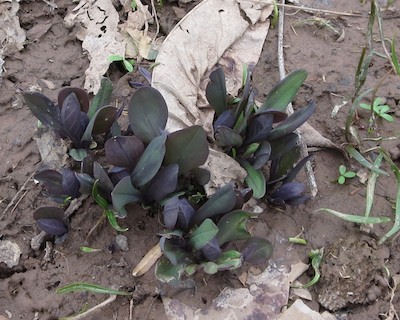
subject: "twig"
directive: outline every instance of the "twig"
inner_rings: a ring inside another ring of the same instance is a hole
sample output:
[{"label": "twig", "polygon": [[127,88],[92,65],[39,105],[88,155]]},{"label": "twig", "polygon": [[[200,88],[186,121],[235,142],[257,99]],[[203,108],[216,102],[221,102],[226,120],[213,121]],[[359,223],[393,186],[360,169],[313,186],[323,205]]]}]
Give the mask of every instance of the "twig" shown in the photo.
[{"label": "twig", "polygon": [[[284,63],[283,46],[284,19],[284,10],[285,6],[281,6],[279,11],[278,34],[278,65],[280,77],[281,81],[286,75]],[[311,161],[308,161],[305,167],[308,180],[312,197],[314,198],[318,192],[318,188],[316,182],[315,176],[313,171]],[[299,143],[301,150],[301,157],[307,157],[308,155],[307,145],[306,144],[300,133],[296,130],[299,137]],[[287,112],[289,115],[293,114],[293,106],[290,102],[287,108]],[[282,0],[282,4],[285,5],[285,0]]]},{"label": "twig", "polygon": [[152,42],[154,42],[156,39],[158,35],[160,30],[160,26],[157,15],[156,9],[155,7],[154,0],[151,0],[152,11],[153,13],[156,25],[156,33],[153,38]]},{"label": "twig", "polygon": [[64,318],[66,320],[77,320],[82,319],[89,315],[91,313],[106,306],[116,300],[117,295],[110,295],[110,297],[106,300],[90,309],[82,313],[75,316]]},{"label": "twig", "polygon": [[[286,7],[287,8],[292,8],[297,10],[315,12],[328,14],[344,16],[361,17],[368,17],[368,16],[358,13],[344,12],[334,11],[322,9],[308,7],[292,5],[281,3],[282,4],[277,3],[277,6],[281,7],[282,9]],[[266,4],[266,2],[261,0],[248,0],[255,3]]]},{"label": "twig", "polygon": [[[26,186],[28,183],[32,178],[36,172],[35,170],[28,178],[12,199],[10,203],[7,206],[2,213],[0,217],[0,220],[2,220],[6,214],[9,209],[15,204],[15,205],[12,210],[12,213],[20,202],[22,200],[20,199],[15,203],[16,200],[20,195],[23,191],[26,191]],[[26,193],[21,197],[23,198],[26,194]]]}]

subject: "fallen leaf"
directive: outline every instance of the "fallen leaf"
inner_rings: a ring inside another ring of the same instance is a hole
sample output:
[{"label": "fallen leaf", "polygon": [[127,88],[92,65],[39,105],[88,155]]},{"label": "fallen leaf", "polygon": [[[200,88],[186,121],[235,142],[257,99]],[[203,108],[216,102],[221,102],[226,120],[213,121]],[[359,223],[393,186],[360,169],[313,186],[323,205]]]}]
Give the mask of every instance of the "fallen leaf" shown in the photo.
[{"label": "fallen leaf", "polygon": [[157,261],[162,255],[162,252],[159,244],[157,244],[151,249],[149,251],[142,259],[137,266],[133,269],[132,274],[133,276],[138,277],[139,277],[146,273]]},{"label": "fallen leaf", "polygon": [[306,264],[300,261],[299,262],[291,265],[291,270],[289,274],[289,283],[292,284],[293,284],[295,280],[299,278],[302,274],[308,270],[309,266],[309,264]]}]

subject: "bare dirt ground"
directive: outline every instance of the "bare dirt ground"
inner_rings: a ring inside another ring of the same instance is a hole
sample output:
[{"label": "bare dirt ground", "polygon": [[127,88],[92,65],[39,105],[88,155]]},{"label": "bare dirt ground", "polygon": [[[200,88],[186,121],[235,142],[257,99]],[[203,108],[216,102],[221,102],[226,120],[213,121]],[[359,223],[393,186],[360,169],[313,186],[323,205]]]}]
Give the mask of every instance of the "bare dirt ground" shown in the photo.
[{"label": "bare dirt ground", "polygon": [[[80,312],[86,305],[91,306],[101,302],[104,297],[88,293],[59,295],[54,292],[57,288],[76,281],[96,283],[107,287],[114,285],[134,292],[134,300],[122,297],[86,319],[129,319],[130,310],[133,306],[133,319],[166,319],[160,294],[167,294],[196,307],[206,307],[225,286],[241,286],[235,275],[244,270],[231,274],[197,275],[195,288],[172,290],[161,285],[156,281],[152,271],[137,280],[131,276],[131,270],[158,240],[156,233],[162,229],[156,218],[136,206],[127,218],[129,251],[121,251],[115,244],[116,232],[105,224],[95,232],[87,242],[84,238],[102,213],[88,199],[71,220],[72,233],[65,243],[54,245],[50,256],[46,255],[45,248],[35,251],[30,248],[30,239],[39,232],[31,216],[35,208],[50,203],[31,179],[32,174],[41,166],[41,161],[33,135],[38,122],[23,103],[20,92],[33,86],[42,88],[44,94],[55,100],[58,90],[64,86],[83,87],[84,74],[88,61],[79,41],[64,27],[63,18],[75,5],[69,1],[57,1],[58,8],[51,12],[44,2],[38,1],[22,1],[19,14],[21,25],[28,33],[28,42],[22,51],[6,58],[0,93],[0,212],[0,238],[18,243],[22,253],[19,264],[11,269],[0,263],[0,316],[12,315],[11,319],[56,319]],[[330,303],[344,303],[344,307],[336,312],[337,318],[350,320],[383,319],[390,308],[388,289],[377,285],[386,265],[392,275],[400,274],[400,238],[388,241],[379,248],[373,236],[381,237],[391,225],[375,226],[371,236],[361,235],[358,226],[323,213],[313,213],[318,208],[331,208],[342,212],[362,214],[365,206],[365,186],[356,178],[343,185],[337,184],[338,166],[343,163],[355,171],[361,168],[358,164],[346,161],[340,153],[334,150],[322,150],[317,153],[313,162],[319,189],[317,197],[301,207],[289,208],[283,213],[267,208],[258,221],[252,225],[251,232],[265,236],[275,244],[275,250],[272,259],[288,265],[297,258],[307,262],[307,254],[310,250],[325,247],[325,252],[331,252],[337,259],[327,259],[323,267],[323,283],[310,289],[314,299],[309,304],[314,310],[324,309],[317,301],[319,295]],[[315,1],[307,3],[311,7],[342,11],[353,11],[361,13],[362,17],[334,15],[326,16],[338,30],[344,30],[344,38],[337,41],[339,36],[327,28],[304,24],[305,19],[314,18],[313,14],[286,9],[285,26],[285,57],[287,72],[303,67],[310,73],[295,102],[295,106],[304,105],[307,100],[314,99],[319,107],[309,123],[338,145],[345,142],[343,130],[348,106],[343,107],[335,118],[331,117],[332,108],[352,96],[354,88],[354,75],[365,39],[369,7],[356,1]],[[253,79],[260,93],[266,93],[279,78],[277,66],[277,28],[270,30]],[[393,216],[392,201],[396,195],[396,180],[391,176],[378,178],[373,215]],[[392,77],[379,91],[378,95],[386,98],[394,115],[399,115],[400,85],[399,78]],[[128,87],[126,81],[137,77],[136,73],[119,80],[123,74],[112,68],[109,75],[116,85],[115,97],[125,99],[134,91]],[[389,68],[387,60],[374,56],[366,87],[371,87],[379,81]],[[387,37],[392,38],[400,26],[399,10],[384,12],[384,29]],[[178,20],[170,4],[166,3],[158,11],[162,25],[162,32],[168,32]],[[394,123],[379,122],[379,131],[382,136],[394,136],[398,132],[399,118],[395,116]],[[287,239],[302,232],[308,245],[302,246],[289,243]],[[84,254],[78,249],[82,245],[103,249],[99,253]],[[346,268],[358,265],[358,278],[346,278]],[[364,293],[375,286],[381,289],[367,301]],[[358,128],[361,132],[368,121],[362,113]],[[335,288],[338,277],[347,282],[346,288]],[[400,313],[400,296],[398,292],[392,302]],[[399,143],[395,140],[383,144],[389,151]],[[8,205],[18,192],[17,203]]]}]

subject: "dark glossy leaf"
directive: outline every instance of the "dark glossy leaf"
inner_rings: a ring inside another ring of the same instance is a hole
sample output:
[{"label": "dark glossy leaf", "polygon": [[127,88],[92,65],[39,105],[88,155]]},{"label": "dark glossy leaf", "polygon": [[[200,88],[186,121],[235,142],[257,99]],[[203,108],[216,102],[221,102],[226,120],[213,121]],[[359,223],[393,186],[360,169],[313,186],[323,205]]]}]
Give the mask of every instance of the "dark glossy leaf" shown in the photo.
[{"label": "dark glossy leaf", "polygon": [[61,89],[58,95],[58,105],[59,107],[63,106],[65,100],[71,93],[75,94],[78,100],[80,108],[80,110],[84,112],[86,114],[89,108],[89,96],[85,90],[79,88],[71,87],[66,87],[62,89]]},{"label": "dark glossy leaf", "polygon": [[175,228],[177,223],[178,216],[180,209],[180,202],[179,198],[176,196],[168,200],[165,204],[163,210],[163,219],[165,227],[171,230]]},{"label": "dark glossy leaf", "polygon": [[61,120],[61,115],[60,108],[56,107],[51,100],[44,95],[38,92],[24,92],[23,94],[24,100],[34,116],[46,126],[53,129],[56,133],[63,137],[65,136],[65,132]]},{"label": "dark glossy leaf", "polygon": [[79,191],[80,188],[80,184],[75,174],[75,172],[69,169],[63,168],[61,174],[62,172],[62,184],[64,191],[65,189],[65,194],[70,196],[73,198],[78,198],[81,194]]},{"label": "dark glossy leaf", "polygon": [[184,250],[185,244],[185,240],[181,239],[167,239],[163,237],[163,238],[160,239],[160,245],[161,249],[164,254],[173,265],[179,265],[177,264],[187,263],[191,261],[191,255],[188,251]]},{"label": "dark glossy leaf", "polygon": [[63,124],[65,130],[67,134],[76,146],[77,147],[81,146],[80,145],[81,138],[86,128],[82,126],[86,123],[80,119],[84,117],[88,118],[86,114],[81,112],[81,107],[78,99],[74,92],[72,92],[67,96],[65,98],[63,104],[61,108],[61,120]]},{"label": "dark glossy leaf", "polygon": [[136,166],[131,175],[132,184],[137,187],[141,187],[150,181],[156,175],[159,170],[164,159],[164,156],[166,152],[166,137],[164,134],[153,139],[146,148],[144,152],[140,158]]},{"label": "dark glossy leaf", "polygon": [[314,155],[308,155],[308,156],[304,158],[292,169],[289,172],[283,181],[283,183],[287,183],[292,181],[297,175],[305,165],[313,156]]},{"label": "dark glossy leaf", "polygon": [[295,182],[290,182],[284,184],[275,191],[271,196],[271,198],[277,198],[286,201],[289,199],[294,198],[301,196],[305,190],[305,185],[301,183]]},{"label": "dark glossy leaf", "polygon": [[141,87],[133,94],[129,103],[128,112],[129,122],[133,132],[137,137],[146,143],[150,143],[155,138],[160,135],[165,128],[168,116],[168,111],[166,103],[159,91],[151,87]]},{"label": "dark glossy leaf", "polygon": [[283,155],[289,152],[296,146],[298,139],[298,135],[294,133],[291,133],[278,139],[273,140],[269,140],[269,142],[271,146],[271,151],[270,160],[280,159],[279,158]]},{"label": "dark glossy leaf", "polygon": [[253,116],[249,121],[246,132],[245,144],[247,145],[251,144],[255,142],[261,142],[267,139],[272,129],[273,119],[273,115],[266,113],[261,113]]},{"label": "dark glossy leaf", "polygon": [[202,248],[215,237],[218,232],[218,228],[214,223],[212,220],[207,218],[201,224],[198,228],[194,230],[189,239],[189,242],[194,249],[198,250]]},{"label": "dark glossy leaf", "polygon": [[244,125],[237,132],[241,132],[245,127],[247,120],[248,116],[252,113],[253,106],[256,93],[252,86],[251,81],[252,74],[256,65],[251,64],[247,66],[246,74],[246,78],[244,82],[244,86],[242,96],[240,101],[235,111],[235,118],[236,122],[242,115],[244,122],[243,120]]},{"label": "dark glossy leaf", "polygon": [[47,191],[50,195],[65,195],[65,192],[62,183],[62,174],[57,171],[53,170],[44,170],[34,175],[34,180],[38,180],[39,182],[43,184]]},{"label": "dark glossy leaf", "polygon": [[215,137],[216,143],[219,147],[238,147],[242,145],[243,144],[243,140],[240,134],[239,134],[232,129],[224,126],[220,126],[216,129],[215,133]]},{"label": "dark glossy leaf", "polygon": [[149,187],[146,192],[146,199],[149,201],[160,201],[168,195],[176,190],[178,181],[178,176],[179,166],[176,164],[172,164],[162,168],[151,181]]},{"label": "dark glossy leaf", "polygon": [[307,77],[307,72],[304,70],[297,70],[290,73],[268,93],[267,97],[264,103],[260,108],[258,112],[260,112],[266,109],[275,109],[281,111],[285,111],[288,104],[292,101]]},{"label": "dark glossy leaf", "polygon": [[164,163],[167,165],[177,163],[179,166],[180,173],[185,173],[205,163],[208,157],[209,151],[206,133],[202,127],[198,126],[192,126],[169,134],[166,143],[166,150]]},{"label": "dark glossy leaf", "polygon": [[114,186],[106,171],[104,169],[98,162],[94,162],[93,167],[93,174],[95,179],[99,180],[99,184],[100,192],[104,198],[105,197],[107,200],[111,200],[109,197],[114,188]]},{"label": "dark glossy leaf", "polygon": [[223,216],[218,223],[217,226],[219,230],[216,237],[218,239],[218,243],[221,245],[231,241],[247,239],[252,236],[246,229],[246,224],[248,220],[252,217],[252,213],[241,210],[235,210]]},{"label": "dark glossy leaf", "polygon": [[80,192],[83,194],[91,194],[91,193],[95,179],[94,179],[89,175],[85,173],[76,173],[76,178],[78,179],[80,186],[79,192]]},{"label": "dark glossy leaf", "polygon": [[177,227],[182,230],[186,231],[189,228],[191,221],[195,214],[195,210],[188,201],[188,200],[184,198],[179,200],[179,209],[177,223]]},{"label": "dark glossy leaf", "polygon": [[107,78],[103,78],[101,81],[101,86],[98,92],[94,97],[90,105],[89,109],[87,113],[89,118],[91,119],[98,110],[103,107],[109,105],[113,88],[112,82]]},{"label": "dark glossy leaf", "polygon": [[201,250],[206,259],[210,260],[211,261],[218,259],[221,255],[222,251],[219,244],[215,236],[214,238],[205,245]]},{"label": "dark glossy leaf", "polygon": [[108,139],[105,144],[105,149],[107,162],[115,166],[126,168],[130,171],[133,171],[145,149],[143,142],[135,136],[119,136]]},{"label": "dark glossy leaf", "polygon": [[195,168],[191,170],[191,173],[199,185],[203,186],[207,184],[210,180],[211,174],[210,176],[210,172],[206,169],[202,168]]},{"label": "dark glossy leaf", "polygon": [[279,110],[273,109],[266,109],[268,110],[263,110],[258,112],[257,114],[269,114],[273,116],[273,123],[278,123],[283,121],[287,119],[288,118],[288,114]]},{"label": "dark glossy leaf", "polygon": [[244,261],[253,264],[262,265],[266,263],[272,255],[273,251],[273,246],[271,242],[266,239],[258,237],[250,237],[247,241],[244,247],[241,251],[243,255]]},{"label": "dark glossy leaf", "polygon": [[115,187],[111,194],[112,201],[114,209],[119,212],[129,203],[141,202],[143,200],[141,192],[134,188],[131,182],[130,176],[127,176],[120,181]]},{"label": "dark glossy leaf", "polygon": [[103,133],[110,129],[116,119],[117,115],[117,109],[110,106],[106,106],[101,108],[94,114],[86,128],[81,140],[83,142],[88,142],[90,143],[92,139],[92,135],[99,134]]},{"label": "dark glossy leaf", "polygon": [[230,128],[234,128],[233,127],[235,123],[235,118],[233,113],[231,110],[227,110],[222,113],[222,114],[218,116],[214,123],[214,129],[215,131],[218,127],[223,126]]},{"label": "dark glossy leaf", "polygon": [[206,90],[206,97],[211,106],[215,110],[217,117],[221,114],[226,110],[227,106],[227,96],[225,80],[225,76],[223,71],[221,67],[219,67],[210,73],[210,81],[207,85]]},{"label": "dark glossy leaf", "polygon": [[301,150],[300,146],[295,145],[292,149],[283,154],[278,158],[271,161],[270,174],[268,184],[271,185],[279,181],[283,180],[292,169],[295,164],[298,160],[300,156]]},{"label": "dark glossy leaf", "polygon": [[130,172],[128,169],[119,167],[114,167],[109,170],[108,174],[114,186],[119,183],[119,181],[126,177],[126,176],[130,176]]},{"label": "dark glossy leaf", "polygon": [[140,73],[146,80],[150,85],[152,81],[152,76],[151,72],[147,69],[141,66],[138,66],[138,70]]},{"label": "dark glossy leaf", "polygon": [[260,169],[258,170],[254,169],[250,164],[246,162],[242,162],[241,164],[243,168],[247,171],[247,175],[245,179],[246,184],[253,190],[253,197],[257,199],[261,198],[265,195],[266,191],[266,181],[264,175]]},{"label": "dark glossy leaf", "polygon": [[64,212],[62,209],[55,207],[40,207],[33,213],[33,217],[36,221],[39,227],[48,234],[53,235],[60,236],[68,232],[68,228],[64,221]]},{"label": "dark glossy leaf", "polygon": [[177,286],[180,284],[180,280],[179,280],[184,271],[185,265],[173,265],[168,259],[162,258],[157,262],[155,270],[155,275],[158,280],[164,283],[167,283],[173,286]]},{"label": "dark glossy leaf", "polygon": [[277,139],[295,131],[299,127],[309,119],[314,112],[316,108],[315,102],[311,101],[307,107],[297,110],[288,118],[275,127],[270,133],[268,139],[270,140]]},{"label": "dark glossy leaf", "polygon": [[232,184],[228,184],[217,190],[197,211],[194,217],[194,223],[199,224],[207,218],[211,218],[220,214],[229,212],[234,208],[236,201],[236,195],[234,187]]},{"label": "dark glossy leaf", "polygon": [[271,153],[271,146],[269,142],[268,141],[264,141],[264,142],[260,144],[253,157],[251,160],[251,164],[253,168],[257,170],[262,168],[268,161],[270,157]]}]

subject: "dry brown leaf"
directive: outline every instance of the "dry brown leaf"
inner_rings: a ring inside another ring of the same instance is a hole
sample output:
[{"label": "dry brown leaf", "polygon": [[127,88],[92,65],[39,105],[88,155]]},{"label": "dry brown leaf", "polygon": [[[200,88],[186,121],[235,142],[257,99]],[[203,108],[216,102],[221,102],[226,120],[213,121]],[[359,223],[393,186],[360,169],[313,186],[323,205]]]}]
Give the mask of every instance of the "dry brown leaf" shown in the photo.
[{"label": "dry brown leaf", "polygon": [[139,277],[146,273],[157,261],[162,255],[163,254],[162,252],[159,244],[158,244],[148,251],[148,252],[142,259],[137,266],[133,269],[132,274],[133,276],[138,277]]}]

